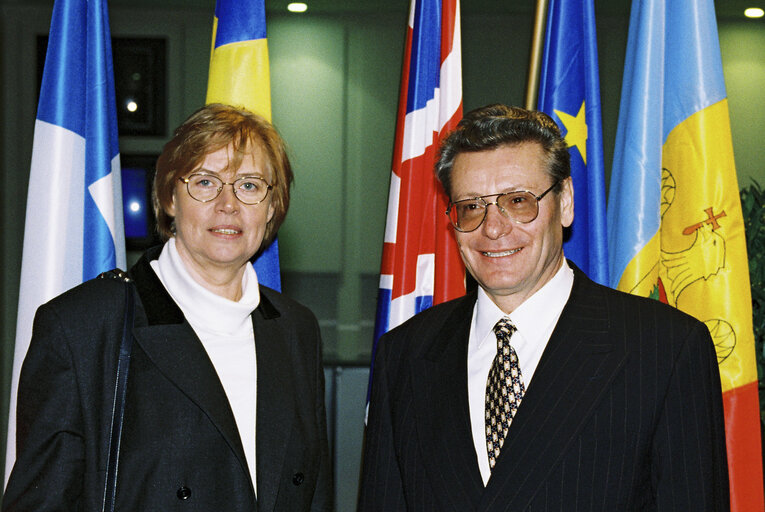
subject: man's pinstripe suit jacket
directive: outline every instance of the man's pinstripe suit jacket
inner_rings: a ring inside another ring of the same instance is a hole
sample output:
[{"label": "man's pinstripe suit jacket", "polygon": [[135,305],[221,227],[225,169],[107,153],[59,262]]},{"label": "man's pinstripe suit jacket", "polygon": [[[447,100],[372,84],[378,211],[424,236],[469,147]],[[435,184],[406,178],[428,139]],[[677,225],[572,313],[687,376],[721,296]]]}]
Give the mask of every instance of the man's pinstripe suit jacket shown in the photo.
[{"label": "man's pinstripe suit jacket", "polygon": [[364,455],[359,512],[382,511],[609,511],[654,510],[683,512],[729,510],[729,497],[721,391],[716,354],[707,328],[699,321],[659,302],[627,295],[596,284],[575,268],[574,287],[515,417],[496,466],[486,487],[482,483],[472,442],[467,393],[467,345],[475,293],[425,311],[381,338],[376,355]]}]

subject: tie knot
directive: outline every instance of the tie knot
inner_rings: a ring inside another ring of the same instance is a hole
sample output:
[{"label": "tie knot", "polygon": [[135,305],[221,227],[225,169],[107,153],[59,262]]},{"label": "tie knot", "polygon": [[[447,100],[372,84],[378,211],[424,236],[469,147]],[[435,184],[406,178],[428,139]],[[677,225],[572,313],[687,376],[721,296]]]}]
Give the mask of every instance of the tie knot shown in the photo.
[{"label": "tie knot", "polygon": [[493,330],[497,338],[500,339],[509,340],[512,335],[517,329],[509,318],[502,318],[494,326]]}]

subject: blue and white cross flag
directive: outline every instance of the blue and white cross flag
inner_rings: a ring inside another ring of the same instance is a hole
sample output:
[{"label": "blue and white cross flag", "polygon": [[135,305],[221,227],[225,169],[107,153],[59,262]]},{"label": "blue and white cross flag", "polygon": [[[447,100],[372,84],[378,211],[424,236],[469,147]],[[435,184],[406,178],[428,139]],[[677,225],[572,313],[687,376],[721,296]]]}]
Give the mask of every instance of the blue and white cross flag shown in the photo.
[{"label": "blue and white cross flag", "polygon": [[70,288],[107,270],[126,265],[115,95],[107,0],[55,0],[35,126],[27,205],[11,394],[5,473],[6,483],[15,459],[16,396],[20,368],[30,342],[34,313],[39,306]]}]

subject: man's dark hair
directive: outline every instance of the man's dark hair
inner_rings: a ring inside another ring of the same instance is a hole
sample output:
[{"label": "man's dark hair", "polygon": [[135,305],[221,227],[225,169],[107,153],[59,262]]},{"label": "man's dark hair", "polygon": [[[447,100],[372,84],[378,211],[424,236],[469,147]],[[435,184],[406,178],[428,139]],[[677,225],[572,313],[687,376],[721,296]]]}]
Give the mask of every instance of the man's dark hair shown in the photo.
[{"label": "man's dark hair", "polygon": [[465,115],[456,128],[440,145],[439,158],[435,168],[436,174],[447,194],[451,198],[451,175],[456,155],[465,152],[476,152],[494,149],[507,145],[511,146],[529,142],[538,143],[542,148],[547,160],[546,170],[554,182],[559,182],[553,192],[560,193],[562,180],[570,176],[570,157],[567,144],[563,138],[557,125],[548,115],[542,112],[498,104],[493,104],[473,110]]}]

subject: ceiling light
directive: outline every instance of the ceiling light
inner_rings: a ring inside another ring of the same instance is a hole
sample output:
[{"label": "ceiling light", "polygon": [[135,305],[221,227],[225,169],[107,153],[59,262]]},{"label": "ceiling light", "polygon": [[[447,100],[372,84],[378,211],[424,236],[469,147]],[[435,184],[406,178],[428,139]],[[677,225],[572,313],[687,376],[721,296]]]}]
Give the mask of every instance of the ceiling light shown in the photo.
[{"label": "ceiling light", "polygon": [[298,13],[306,12],[308,7],[306,3],[298,2],[295,2],[288,4],[287,8],[289,12]]},{"label": "ceiling light", "polygon": [[762,8],[756,8],[752,7],[754,8],[747,8],[744,13],[746,17],[751,18],[762,18],[765,13]]}]

